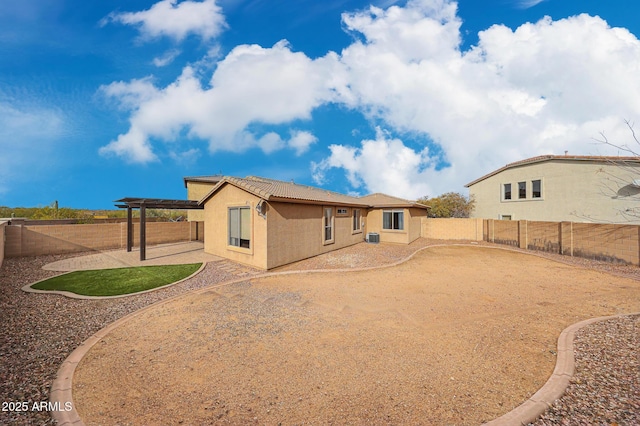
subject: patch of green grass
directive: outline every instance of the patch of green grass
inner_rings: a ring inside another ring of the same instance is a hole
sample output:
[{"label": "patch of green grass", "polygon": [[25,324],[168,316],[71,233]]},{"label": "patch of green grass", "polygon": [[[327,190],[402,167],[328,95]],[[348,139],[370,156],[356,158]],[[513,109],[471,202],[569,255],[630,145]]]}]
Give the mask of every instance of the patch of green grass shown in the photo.
[{"label": "patch of green grass", "polygon": [[184,279],[199,269],[202,263],[194,264],[172,265],[121,268],[84,271],[77,271],[51,278],[33,285],[32,288],[40,290],[51,290],[66,291],[81,295],[92,296],[111,296],[135,293],[159,287]]}]

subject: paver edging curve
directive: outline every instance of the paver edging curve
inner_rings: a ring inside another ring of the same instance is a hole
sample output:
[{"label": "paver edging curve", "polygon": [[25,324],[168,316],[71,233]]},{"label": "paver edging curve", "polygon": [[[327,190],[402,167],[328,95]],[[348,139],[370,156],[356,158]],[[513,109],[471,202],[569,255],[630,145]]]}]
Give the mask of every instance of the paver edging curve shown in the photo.
[{"label": "paver edging curve", "polygon": [[[60,407],[66,407],[65,403],[71,402],[71,410],[52,411],[52,418],[60,425],[72,425],[81,426],[85,425],[76,410],[72,395],[72,382],[74,371],[81,360],[96,343],[122,324],[140,315],[153,308],[161,306],[189,294],[195,294],[207,292],[217,288],[256,279],[284,275],[312,273],[353,272],[381,269],[397,266],[410,260],[421,251],[435,247],[460,246],[483,247],[518,252],[509,248],[481,246],[467,243],[432,244],[420,248],[408,256],[390,264],[359,268],[345,268],[326,270],[308,270],[269,272],[236,279],[193,290],[159,301],[126,315],[106,326],[87,339],[68,356],[60,367],[52,384],[49,400]],[[629,315],[637,315],[632,313],[589,319],[579,322],[568,327],[561,333],[558,339],[558,355],[554,371],[548,381],[528,400],[508,413],[484,425],[490,426],[525,425],[538,417],[558,398],[564,393],[574,372],[573,339],[577,330],[592,323]],[[521,419],[529,419],[533,413],[537,413],[532,419],[523,423]],[[548,398],[557,394],[550,402],[546,402]]]},{"label": "paver edging curve", "polygon": [[523,426],[535,421],[558,399],[564,394],[575,372],[574,340],[576,332],[582,328],[595,323],[622,317],[640,315],[640,313],[627,313],[610,316],[598,317],[584,320],[569,326],[562,331],[558,339],[556,365],[552,374],[544,385],[526,401],[509,412],[491,421],[484,423],[483,426]]}]

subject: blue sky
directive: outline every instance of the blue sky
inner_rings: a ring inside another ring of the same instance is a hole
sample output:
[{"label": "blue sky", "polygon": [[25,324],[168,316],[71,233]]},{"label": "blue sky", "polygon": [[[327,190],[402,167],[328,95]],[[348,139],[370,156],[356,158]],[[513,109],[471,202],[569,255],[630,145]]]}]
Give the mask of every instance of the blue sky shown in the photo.
[{"label": "blue sky", "polygon": [[416,0],[412,1],[306,0],[100,1],[26,0],[0,3],[0,206],[44,206],[58,199],[60,206],[80,208],[112,208],[114,199],[130,196],[184,199],[183,176],[219,174],[238,176],[258,175],[318,186],[345,193],[384,192],[413,199],[453,191],[467,193],[464,184],[509,162],[541,154],[619,154],[594,140],[602,133],[620,145],[633,142],[624,120],[640,120],[640,41],[639,6],[632,1],[510,0]]}]

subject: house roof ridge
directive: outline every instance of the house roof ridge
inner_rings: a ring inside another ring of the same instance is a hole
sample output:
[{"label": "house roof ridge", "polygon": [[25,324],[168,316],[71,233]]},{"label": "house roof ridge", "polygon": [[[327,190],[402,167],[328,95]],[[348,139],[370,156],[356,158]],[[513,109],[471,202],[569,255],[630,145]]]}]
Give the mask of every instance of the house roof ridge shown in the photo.
[{"label": "house roof ridge", "polygon": [[400,197],[395,196],[380,192],[376,192],[374,193],[373,193],[358,197],[359,198],[363,198],[377,196],[382,196],[395,199],[406,202],[413,202],[416,200],[412,200]]},{"label": "house roof ridge", "polygon": [[254,176],[241,177],[225,176],[221,181],[216,184],[208,194],[199,201],[203,203],[208,199],[226,183],[231,184],[266,200],[290,200],[290,202],[313,202],[334,204],[357,205],[367,206],[367,205],[356,197],[344,194],[326,189],[293,182]]},{"label": "house roof ridge", "polygon": [[583,155],[570,155],[566,154],[562,155],[547,154],[543,155],[535,156],[509,163],[495,170],[480,177],[465,185],[467,188],[479,182],[495,175],[510,168],[546,161],[552,161],[556,160],[563,161],[586,161],[635,162],[640,162],[640,156],[605,156]]}]

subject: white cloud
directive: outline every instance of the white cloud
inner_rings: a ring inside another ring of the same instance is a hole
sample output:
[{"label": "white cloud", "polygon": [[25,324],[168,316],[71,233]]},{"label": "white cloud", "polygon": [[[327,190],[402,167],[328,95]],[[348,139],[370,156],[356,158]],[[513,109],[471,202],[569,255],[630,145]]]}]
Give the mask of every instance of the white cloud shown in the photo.
[{"label": "white cloud", "polygon": [[162,67],[166,66],[170,64],[180,55],[181,51],[177,49],[171,49],[166,52],[161,56],[153,59],[153,64],[158,67]]},{"label": "white cloud", "polygon": [[541,3],[546,0],[516,0],[515,3],[518,8],[527,9],[537,5],[537,4]]},{"label": "white cloud", "polygon": [[318,139],[311,133],[307,131],[291,131],[291,137],[287,144],[290,148],[294,149],[297,155],[299,156],[309,150],[310,145],[316,143]]},{"label": "white cloud", "polygon": [[138,12],[113,13],[101,21],[103,25],[109,22],[114,22],[129,25],[138,26],[142,39],[154,39],[162,36],[172,38],[179,42],[186,38],[190,34],[197,35],[206,41],[213,39],[221,33],[227,26],[222,10],[214,0],[193,1],[189,0],[178,2],[178,0],[161,0],[146,10]]},{"label": "white cloud", "polygon": [[[601,18],[581,15],[555,21],[550,18],[511,29],[499,24],[480,32],[478,45],[467,51],[461,51],[460,19],[456,2],[448,0],[409,0],[405,7],[376,8],[343,15],[344,27],[355,35],[355,41],[338,54],[331,52],[317,60],[292,50],[284,40],[270,48],[253,45],[238,46],[219,62],[207,84],[202,84],[191,67],[185,67],[181,76],[167,87],[155,87],[150,79],[114,83],[103,89],[131,112],[129,130],[103,149],[142,162],[154,160],[157,140],[170,141],[181,135],[207,140],[210,151],[225,150],[240,152],[256,146],[268,153],[288,147],[301,154],[313,143],[311,135],[292,133],[287,141],[277,134],[255,135],[247,131],[251,124],[281,125],[310,118],[314,108],[331,103],[349,107],[382,124],[390,133],[364,142],[358,147],[331,145],[329,157],[315,166],[318,179],[327,169],[343,169],[354,187],[409,196],[436,195],[449,190],[464,191],[463,185],[503,164],[532,156],[551,153],[598,154],[612,153],[603,146],[591,143],[604,130],[611,141],[627,141],[630,137],[623,120],[640,118],[640,41],[626,29],[612,28]],[[414,141],[430,141],[440,148],[428,150],[429,143],[413,149],[392,134],[411,135]],[[436,170],[433,166],[436,153],[452,166]],[[385,153],[388,163],[378,154]]]},{"label": "white cloud", "polygon": [[[182,74],[175,82],[164,88],[155,87],[150,78],[134,80],[129,83],[116,82],[102,88],[103,93],[121,102],[122,107],[131,111],[129,131],[99,150],[103,154],[116,154],[132,161],[142,163],[157,160],[150,139],[174,141],[185,129],[189,137],[208,141],[210,151],[226,150],[240,152],[255,146],[269,153],[288,144],[272,135],[257,137],[245,130],[250,123],[260,123],[272,125],[287,123],[297,119],[309,119],[314,108],[338,98],[338,91],[344,90],[335,70],[339,68],[337,55],[330,53],[324,57],[312,60],[303,54],[292,52],[284,40],[269,48],[252,45],[237,46],[218,65],[207,87],[203,87],[192,67],[185,67]],[[288,143],[297,153],[301,153],[313,142],[312,135],[294,133]]]},{"label": "white cloud", "polygon": [[[636,77],[640,69],[640,42],[625,29],[611,28],[601,18],[582,15],[557,21],[547,18],[535,24],[526,24],[513,31],[503,26],[495,26],[481,32],[479,45],[467,52],[460,50],[460,21],[453,1],[413,0],[405,8],[392,7],[384,11],[376,8],[344,16],[345,27],[364,35],[364,40],[351,44],[341,53],[341,63],[345,65],[350,92],[343,102],[384,123],[387,129],[426,136],[439,145],[451,166],[435,172],[430,183],[435,195],[448,190],[464,191],[464,184],[509,162],[540,154],[569,152],[589,154],[604,152],[605,148],[591,143],[601,130],[611,131],[619,137],[625,137],[624,118],[640,116],[640,82]],[[345,164],[345,170],[356,170],[365,185],[370,188],[380,185],[377,178],[359,174],[366,166]],[[333,146],[330,158],[334,159],[339,149]]]},{"label": "white cloud", "polygon": [[320,163],[313,164],[314,180],[321,185],[324,179],[324,173],[331,168],[341,168],[345,170],[350,184],[355,188],[366,188],[365,192],[381,192],[411,199],[416,199],[428,194],[431,189],[430,181],[434,174],[433,165],[426,148],[419,153],[407,146],[399,139],[390,137],[381,130],[377,129],[375,140],[362,140],[360,148],[349,147],[338,145],[330,145],[331,155]]}]

